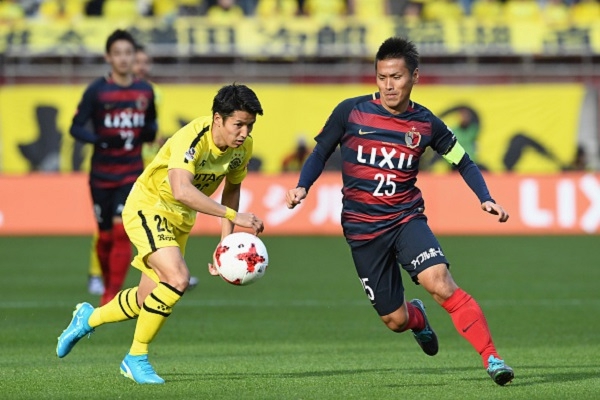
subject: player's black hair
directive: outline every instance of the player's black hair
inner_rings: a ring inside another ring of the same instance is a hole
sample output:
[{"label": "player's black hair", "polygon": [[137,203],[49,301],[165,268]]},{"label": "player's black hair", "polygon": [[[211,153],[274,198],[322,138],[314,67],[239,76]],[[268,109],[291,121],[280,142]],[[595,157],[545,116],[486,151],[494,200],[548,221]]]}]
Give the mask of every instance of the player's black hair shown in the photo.
[{"label": "player's black hair", "polygon": [[263,110],[257,96],[253,90],[244,85],[233,83],[234,84],[223,86],[214,97],[212,109],[213,114],[218,113],[225,119],[231,116],[235,111],[244,111],[254,115],[263,115]]},{"label": "player's black hair", "polygon": [[409,71],[412,74],[419,65],[419,53],[414,43],[406,39],[398,37],[390,37],[381,44],[375,58],[375,67],[378,61],[390,59],[404,59],[404,60]]},{"label": "player's black hair", "polygon": [[135,47],[136,54],[137,52],[141,52],[146,53],[146,50],[144,45],[140,44],[136,44]]},{"label": "player's black hair", "polygon": [[117,29],[107,38],[105,50],[107,54],[110,52],[110,49],[115,42],[119,40],[125,40],[131,43],[135,50],[137,48],[137,44],[134,38],[129,32],[125,30]]}]

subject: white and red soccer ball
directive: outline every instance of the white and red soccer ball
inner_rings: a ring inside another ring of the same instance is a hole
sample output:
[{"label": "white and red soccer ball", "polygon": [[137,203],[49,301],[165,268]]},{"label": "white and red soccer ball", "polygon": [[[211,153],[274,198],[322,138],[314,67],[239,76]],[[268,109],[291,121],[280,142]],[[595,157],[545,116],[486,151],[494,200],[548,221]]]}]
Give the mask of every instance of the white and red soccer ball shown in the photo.
[{"label": "white and red soccer ball", "polygon": [[221,276],[225,281],[234,285],[248,285],[260,279],[265,273],[268,263],[268,255],[266,247],[262,241],[256,236],[252,234],[244,232],[235,232],[225,237],[219,244],[215,250],[213,256],[213,264]]}]

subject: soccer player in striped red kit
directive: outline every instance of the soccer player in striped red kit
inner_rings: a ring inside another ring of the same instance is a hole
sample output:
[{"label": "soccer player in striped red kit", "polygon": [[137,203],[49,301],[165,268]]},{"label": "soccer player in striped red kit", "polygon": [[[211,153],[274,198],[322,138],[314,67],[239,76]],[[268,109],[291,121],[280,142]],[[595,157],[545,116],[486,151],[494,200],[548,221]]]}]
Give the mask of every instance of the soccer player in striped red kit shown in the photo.
[{"label": "soccer player in striped red kit", "polygon": [[358,275],[366,294],[385,325],[395,333],[411,330],[417,342],[426,354],[432,356],[438,353],[438,339],[428,321],[422,300],[416,299],[406,302],[399,265],[408,273],[414,282],[424,287],[449,314],[457,330],[478,352],[489,375],[497,385],[505,385],[514,379],[514,372],[497,353],[484,313],[475,300],[455,283],[449,271],[449,264],[437,239],[428,226],[422,193],[415,185],[419,168],[419,159],[429,146],[455,166],[480,201],[482,210],[498,216],[499,222],[507,222],[509,215],[491,196],[481,173],[458,142],[451,130],[427,108],[410,100],[411,92],[419,77],[419,54],[414,44],[402,38],[392,37],[383,42],[375,56],[376,78],[379,93],[343,100],[333,111],[316,139],[317,144],[302,169],[297,187],[288,191],[286,201],[289,208],[295,207],[306,197],[310,188],[320,175],[327,160],[339,145],[342,157],[343,198],[342,223],[344,235],[349,245]]},{"label": "soccer player in striped red kit", "polygon": [[157,131],[155,97],[151,84],[135,77],[133,70],[136,44],[131,34],[123,30],[116,30],[107,38],[105,58],[112,68],[107,76],[96,79],[87,87],[79,104],[70,129],[71,135],[78,140],[94,145],[89,180],[95,215],[99,230],[96,249],[102,272],[105,289],[99,304],[106,304],[121,290],[132,258],[132,248],[122,223],[121,212],[133,184],[144,168],[141,152],[143,142],[153,142]]}]

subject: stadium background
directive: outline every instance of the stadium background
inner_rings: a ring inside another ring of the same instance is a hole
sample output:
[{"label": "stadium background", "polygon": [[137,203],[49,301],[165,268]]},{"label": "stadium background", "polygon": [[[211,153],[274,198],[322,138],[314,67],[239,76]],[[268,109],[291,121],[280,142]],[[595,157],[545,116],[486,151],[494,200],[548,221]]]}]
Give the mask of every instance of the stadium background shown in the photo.
[{"label": "stadium background", "polygon": [[[266,110],[255,131],[256,156],[262,162],[244,187],[243,207],[264,216],[270,234],[339,234],[339,176],[333,171],[318,182],[311,200],[293,213],[281,207],[284,193],[297,179],[294,172],[281,173],[281,162],[302,140],[310,144],[334,106],[343,98],[374,91],[373,54],[383,39],[393,35],[407,36],[417,44],[422,55],[421,80],[412,97],[443,116],[449,127],[458,123],[458,107],[476,113],[478,122],[477,162],[484,167],[493,194],[512,214],[511,222],[501,229],[478,213],[475,195],[442,163],[432,163],[419,179],[434,230],[441,234],[598,234],[600,230],[599,120],[598,91],[600,87],[600,5],[595,1],[472,1],[309,1],[241,1],[229,9],[210,1],[59,0],[37,1],[0,1],[0,235],[90,234],[94,228],[86,180],[88,148],[75,144],[68,134],[69,123],[85,85],[108,70],[103,59],[104,38],[117,27],[130,29],[154,58],[153,79],[160,89],[160,132],[167,136],[194,117],[208,112],[215,88],[233,81],[249,84],[256,90]],[[200,219],[196,234],[217,234],[219,227],[215,221]]]}]

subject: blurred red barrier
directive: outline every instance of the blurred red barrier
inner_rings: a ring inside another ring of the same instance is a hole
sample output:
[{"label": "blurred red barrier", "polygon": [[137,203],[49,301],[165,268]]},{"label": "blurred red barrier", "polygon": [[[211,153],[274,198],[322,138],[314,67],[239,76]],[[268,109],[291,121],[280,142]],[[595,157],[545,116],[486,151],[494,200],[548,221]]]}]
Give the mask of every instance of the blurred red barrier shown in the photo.
[{"label": "blurred red barrier", "polygon": [[[556,175],[485,175],[493,197],[512,215],[506,224],[497,223],[495,216],[488,215],[481,210],[477,199],[458,174],[434,175],[421,174],[417,183],[425,196],[426,210],[432,229],[438,234],[460,235],[557,234],[600,234],[600,174],[571,173]],[[0,235],[68,235],[91,234],[95,228],[86,174],[31,174],[24,176],[0,176]],[[253,211],[265,221],[265,235],[340,235],[341,181],[339,173],[325,173],[311,190],[308,198],[294,210],[288,210],[284,203],[285,192],[297,183],[297,174],[275,175],[250,174],[244,182],[240,209]],[[199,214],[193,234],[220,234],[219,219]]]}]

